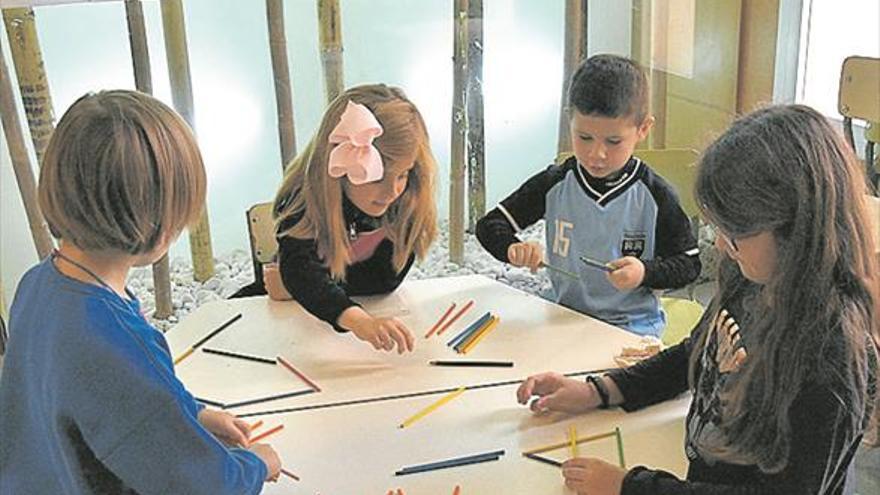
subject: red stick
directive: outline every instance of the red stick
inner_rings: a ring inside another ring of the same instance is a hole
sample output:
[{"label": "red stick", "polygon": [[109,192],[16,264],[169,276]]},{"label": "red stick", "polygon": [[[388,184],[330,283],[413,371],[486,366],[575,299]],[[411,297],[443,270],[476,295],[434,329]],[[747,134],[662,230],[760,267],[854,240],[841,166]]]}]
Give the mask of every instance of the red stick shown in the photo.
[{"label": "red stick", "polygon": [[253,438],[249,439],[249,444],[253,444],[279,431],[285,427],[281,424]]},{"label": "red stick", "polygon": [[437,332],[437,336],[441,334],[447,329],[468,310],[474,305],[474,301],[470,300],[466,305],[461,308],[449,321],[445,323],[441,329]]},{"label": "red stick", "polygon": [[432,327],[428,333],[425,336],[426,339],[430,337],[440,326],[446,319],[452,311],[456,306],[456,303],[453,302],[451,305],[442,316]]},{"label": "red stick", "polygon": [[301,481],[299,477],[293,473],[283,468],[281,468],[281,473],[297,481]]},{"label": "red stick", "polygon": [[278,362],[305,382],[314,390],[317,392],[321,392],[321,388],[314,382],[302,373],[295,368],[291,363],[281,356],[279,354],[277,357]]}]

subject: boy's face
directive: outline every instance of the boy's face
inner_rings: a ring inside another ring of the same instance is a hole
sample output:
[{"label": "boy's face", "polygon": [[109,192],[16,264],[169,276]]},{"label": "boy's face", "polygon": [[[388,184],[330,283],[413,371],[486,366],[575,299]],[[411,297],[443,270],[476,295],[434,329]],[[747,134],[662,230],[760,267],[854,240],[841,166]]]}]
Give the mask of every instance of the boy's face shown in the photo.
[{"label": "boy's face", "polygon": [[630,158],[636,145],[646,137],[654,122],[653,117],[647,117],[641,124],[637,124],[631,116],[612,118],[595,115],[585,115],[574,109],[570,124],[573,151],[579,163],[588,174],[597,178],[602,178],[613,174],[622,168]]}]

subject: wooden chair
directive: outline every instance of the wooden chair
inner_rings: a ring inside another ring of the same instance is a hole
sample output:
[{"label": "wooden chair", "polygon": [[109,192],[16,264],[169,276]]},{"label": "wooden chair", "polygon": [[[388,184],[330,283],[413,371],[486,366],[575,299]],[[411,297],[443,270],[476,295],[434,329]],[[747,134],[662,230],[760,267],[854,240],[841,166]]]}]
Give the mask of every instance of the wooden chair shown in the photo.
[{"label": "wooden chair", "polygon": [[853,134],[853,119],[866,121],[865,139],[866,137],[865,158],[866,173],[869,181],[873,186],[876,194],[880,191],[880,170],[878,170],[878,158],[874,153],[875,146],[880,140],[880,59],[856,56],[852,56],[844,60],[841,71],[838,100],[838,110],[843,117],[843,125],[845,137],[855,151],[855,144]]},{"label": "wooden chair", "polygon": [[[276,227],[273,215],[273,202],[265,202],[256,204],[247,210],[246,215],[247,220],[251,253],[255,277],[254,287],[263,288],[272,300],[290,300],[291,296],[284,287],[278,270],[277,259],[278,245],[276,237]],[[252,295],[246,289],[242,295]]]}]

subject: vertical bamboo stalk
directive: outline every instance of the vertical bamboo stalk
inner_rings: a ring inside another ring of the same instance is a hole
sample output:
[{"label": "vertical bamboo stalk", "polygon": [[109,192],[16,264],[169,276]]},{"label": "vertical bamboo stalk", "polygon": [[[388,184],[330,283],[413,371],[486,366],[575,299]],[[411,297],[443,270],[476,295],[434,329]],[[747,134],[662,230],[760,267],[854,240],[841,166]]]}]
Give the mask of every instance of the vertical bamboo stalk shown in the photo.
[{"label": "vertical bamboo stalk", "polygon": [[[166,53],[172,92],[172,97],[175,108],[189,124],[195,133],[195,125],[191,77],[188,56],[183,9],[181,0],[162,0],[161,7]],[[194,279],[201,282],[213,277],[214,267],[209,225],[206,207],[196,225],[190,229],[190,242]]]},{"label": "vertical bamboo stalk", "polygon": [[[126,13],[135,82],[137,90],[152,95],[152,78],[145,24],[141,0],[125,0]],[[173,314],[169,259],[167,253],[163,257],[152,265],[152,271],[155,307],[154,316],[159,319],[165,319]]]},{"label": "vertical bamboo stalk", "polygon": [[451,121],[450,178],[449,235],[449,255],[452,262],[462,264],[464,260],[465,176],[466,116],[465,111],[466,91],[465,87],[467,34],[467,0],[454,0],[454,9],[453,97]]},{"label": "vertical bamboo stalk", "polygon": [[13,168],[33,240],[38,255],[41,260],[49,255],[54,247],[52,238],[37,201],[37,190],[33,167],[28,153],[15,100],[11,77],[2,47],[2,40],[0,40],[0,118],[8,145]]},{"label": "vertical bamboo stalk", "polygon": [[282,171],[292,161],[296,154],[296,145],[294,119],[292,100],[292,89],[288,64],[283,5],[282,0],[266,0],[266,6],[270,49],[272,65],[278,123],[278,129],[281,152]]},{"label": "vertical bamboo stalk", "polygon": [[467,112],[467,167],[468,175],[469,231],[474,232],[477,221],[485,214],[485,168],[483,94],[482,80],[483,64],[483,0],[468,0],[467,9],[467,60],[466,64],[467,90],[466,100]]},{"label": "vertical bamboo stalk", "polygon": [[655,123],[646,141],[648,148],[653,149],[665,149],[666,134],[667,78],[665,67],[657,68],[654,62],[655,50],[661,60],[669,60],[666,56],[666,43],[660,44],[655,43],[656,34],[653,26],[659,26],[663,29],[668,29],[667,16],[668,12],[665,6],[660,6],[656,11],[652,8],[654,4],[653,0],[633,0],[632,33],[632,59],[641,64],[647,73],[651,90],[651,113],[655,118]]},{"label": "vertical bamboo stalk", "polygon": [[38,164],[42,161],[43,153],[54,128],[54,116],[52,102],[35,24],[34,11],[30,8],[3,9],[3,16],[10,44],[11,52],[19,83],[20,91]]},{"label": "vertical bamboo stalk", "polygon": [[578,65],[587,53],[586,39],[588,0],[566,0],[565,17],[565,25],[563,83],[560,110],[557,153],[571,152],[570,127],[570,109],[568,103],[568,95],[572,76]]},{"label": "vertical bamboo stalk", "polygon": [[318,0],[318,13],[321,57],[325,81],[325,91],[328,103],[344,90],[343,67],[343,59],[342,54],[343,50],[342,39],[341,12],[339,0]]}]

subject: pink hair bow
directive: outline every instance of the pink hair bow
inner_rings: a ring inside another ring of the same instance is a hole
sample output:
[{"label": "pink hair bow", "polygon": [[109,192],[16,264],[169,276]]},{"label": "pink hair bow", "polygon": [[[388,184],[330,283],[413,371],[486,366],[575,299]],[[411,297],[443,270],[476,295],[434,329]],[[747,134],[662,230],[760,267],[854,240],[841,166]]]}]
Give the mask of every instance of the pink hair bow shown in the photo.
[{"label": "pink hair bow", "polygon": [[329,154],[328,169],[330,177],[338,178],[347,175],[351,183],[357,185],[380,180],[383,175],[383,161],[377,148],[372,144],[374,139],[383,133],[383,129],[375,117],[366,106],[348,101],[346,108],[341,117],[339,122],[329,136],[329,143],[337,144]]}]

